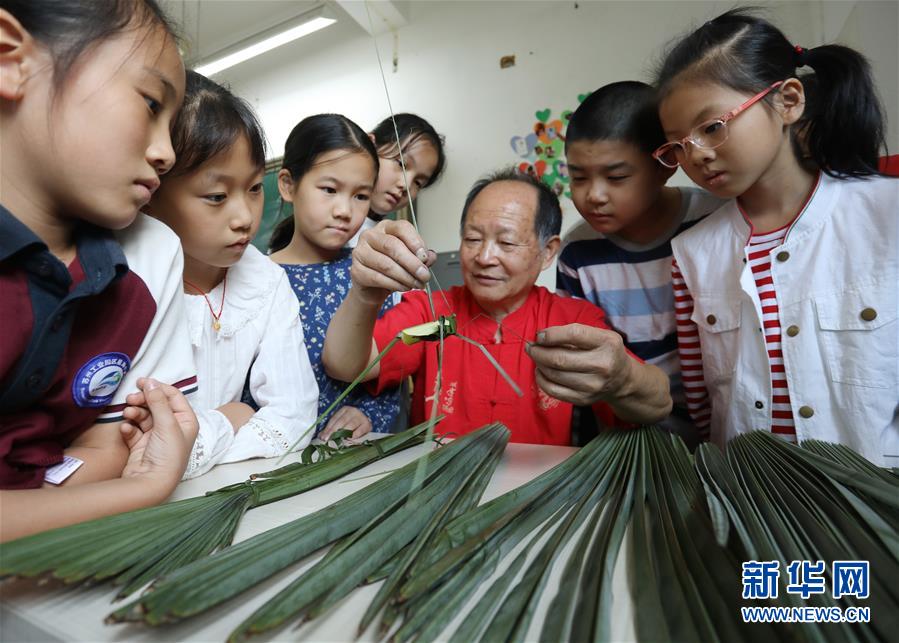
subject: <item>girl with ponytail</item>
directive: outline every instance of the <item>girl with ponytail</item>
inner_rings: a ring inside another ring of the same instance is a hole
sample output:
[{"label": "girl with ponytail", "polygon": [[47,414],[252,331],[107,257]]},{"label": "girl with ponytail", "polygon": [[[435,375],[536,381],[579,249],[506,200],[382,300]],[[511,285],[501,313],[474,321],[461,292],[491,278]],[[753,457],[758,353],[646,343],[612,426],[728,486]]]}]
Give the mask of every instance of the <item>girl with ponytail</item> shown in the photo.
[{"label": "girl with ponytail", "polygon": [[[672,241],[679,352],[688,405],[695,423],[721,445],[738,433],[762,428],[796,443],[810,438],[844,443],[878,464],[899,465],[899,334],[897,324],[899,269],[899,182],[878,174],[878,158],[884,151],[884,119],[867,61],[855,50],[834,44],[808,49],[792,44],[777,27],[741,8],[722,14],[677,42],[664,59],[657,77],[660,117],[667,141],[653,155],[667,168],[681,167],[693,181],[717,196],[729,199],[717,212]],[[809,97],[803,79],[814,89]]]},{"label": "girl with ponytail", "polygon": [[379,161],[378,179],[371,197],[369,214],[360,229],[347,245],[354,248],[362,232],[373,227],[388,215],[407,206],[411,200],[415,200],[419,192],[433,185],[440,177],[445,167],[444,139],[427,120],[415,114],[399,113],[382,120],[369,134],[376,148]]}]

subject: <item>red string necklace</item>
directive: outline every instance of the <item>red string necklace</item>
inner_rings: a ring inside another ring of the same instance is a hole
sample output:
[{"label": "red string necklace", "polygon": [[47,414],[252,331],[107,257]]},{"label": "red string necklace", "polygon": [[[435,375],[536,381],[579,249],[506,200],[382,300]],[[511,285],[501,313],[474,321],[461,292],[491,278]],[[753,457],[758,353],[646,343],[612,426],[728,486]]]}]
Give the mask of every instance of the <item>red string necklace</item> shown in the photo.
[{"label": "red string necklace", "polygon": [[225,303],[226,288],[227,282],[227,270],[223,279],[223,290],[221,303],[218,314],[215,313],[212,305],[206,293],[186,278],[183,279],[184,283],[191,288],[204,297],[213,319],[212,327],[217,333],[221,327],[220,319],[222,315]]}]

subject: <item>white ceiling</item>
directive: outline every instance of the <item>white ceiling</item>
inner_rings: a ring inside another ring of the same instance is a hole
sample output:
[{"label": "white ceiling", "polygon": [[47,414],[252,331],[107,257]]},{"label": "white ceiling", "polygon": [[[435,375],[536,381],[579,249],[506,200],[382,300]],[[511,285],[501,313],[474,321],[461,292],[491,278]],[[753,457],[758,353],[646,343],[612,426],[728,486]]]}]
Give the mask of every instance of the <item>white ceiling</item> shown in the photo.
[{"label": "white ceiling", "polygon": [[[186,63],[190,66],[257,34],[298,16],[324,6],[331,17],[336,17],[341,24],[350,25],[353,32],[364,33],[374,24],[375,33],[405,25],[409,4],[403,0],[327,0],[159,0],[161,6],[180,27],[182,50]],[[325,40],[345,37],[347,32],[345,28],[341,30],[324,30]],[[374,23],[369,23],[365,5],[368,4]],[[316,39],[322,44],[322,35]]]},{"label": "white ceiling", "polygon": [[[187,64],[194,63],[287,20],[326,4],[323,0],[160,0],[161,6],[180,27],[183,40],[182,51]],[[341,10],[329,4],[329,10],[335,13]]]}]

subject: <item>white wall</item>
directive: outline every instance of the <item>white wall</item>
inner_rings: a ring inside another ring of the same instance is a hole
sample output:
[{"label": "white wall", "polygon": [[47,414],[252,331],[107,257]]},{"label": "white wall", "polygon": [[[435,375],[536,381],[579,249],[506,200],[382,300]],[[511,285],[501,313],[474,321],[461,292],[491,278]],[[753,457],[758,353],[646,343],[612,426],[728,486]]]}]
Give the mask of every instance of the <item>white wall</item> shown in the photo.
[{"label": "white wall", "polygon": [[899,72],[896,67],[899,63],[899,5],[898,0],[878,1],[867,0],[862,2],[855,3],[842,29],[834,36],[825,35],[825,40],[838,42],[862,51],[869,59],[877,84],[881,100],[886,107],[888,130],[887,144],[893,154],[899,153]]},{"label": "white wall", "polygon": [[[663,47],[684,31],[733,6],[733,2],[609,2],[570,0],[554,2],[436,1],[410,3],[409,24],[397,31],[398,68],[393,72],[394,36],[387,34],[377,37],[394,111],[415,111],[431,121],[447,138],[448,169],[442,180],[419,197],[420,224],[423,237],[438,251],[458,248],[458,213],[466,192],[477,176],[517,160],[509,145],[510,136],[527,132],[535,121],[535,109],[552,108],[554,115],[576,106],[577,95],[618,79],[649,79]],[[280,156],[289,131],[303,116],[326,111],[342,112],[367,129],[389,113],[371,38],[345,15],[337,25],[223,73],[221,79],[230,82],[234,90],[255,103],[272,144],[272,156]],[[840,36],[873,58],[878,84],[891,116],[899,114],[896,2],[787,1],[767,3],[771,18],[794,42],[809,48]],[[502,71],[499,66],[500,56],[514,54],[518,64]],[[577,214],[566,198],[566,228],[577,221]],[[891,148],[899,148],[899,132],[893,122],[889,140]],[[552,284],[552,275],[544,273],[541,283]]]}]

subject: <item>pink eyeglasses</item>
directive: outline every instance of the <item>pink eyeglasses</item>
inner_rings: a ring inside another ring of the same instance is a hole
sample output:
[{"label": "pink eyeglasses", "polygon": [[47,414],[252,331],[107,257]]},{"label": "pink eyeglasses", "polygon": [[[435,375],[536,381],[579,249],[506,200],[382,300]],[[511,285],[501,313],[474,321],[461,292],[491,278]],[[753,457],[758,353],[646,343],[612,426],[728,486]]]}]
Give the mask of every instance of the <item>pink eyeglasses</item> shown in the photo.
[{"label": "pink eyeglasses", "polygon": [[782,84],[784,81],[778,81],[732,110],[715,119],[704,122],[694,127],[688,135],[678,141],[673,141],[663,144],[653,153],[653,157],[666,167],[675,168],[681,163],[686,153],[686,147],[688,143],[702,149],[714,149],[722,145],[728,139],[728,130],[727,123],[746,110]]}]

